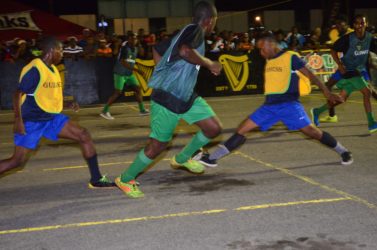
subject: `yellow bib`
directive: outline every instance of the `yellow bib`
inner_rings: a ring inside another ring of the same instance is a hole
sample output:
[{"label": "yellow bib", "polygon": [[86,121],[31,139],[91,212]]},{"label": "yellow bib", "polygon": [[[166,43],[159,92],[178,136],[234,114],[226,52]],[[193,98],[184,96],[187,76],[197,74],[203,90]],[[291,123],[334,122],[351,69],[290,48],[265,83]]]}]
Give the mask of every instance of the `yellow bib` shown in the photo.
[{"label": "yellow bib", "polygon": [[287,51],[280,56],[276,58],[267,61],[265,68],[265,95],[278,94],[283,94],[287,92],[289,88],[291,81],[291,74],[297,74],[299,78],[299,89],[300,95],[308,95],[311,91],[311,87],[309,79],[299,72],[292,71],[292,56],[297,54],[293,52]]},{"label": "yellow bib", "polygon": [[55,66],[51,65],[52,71],[41,59],[37,58],[32,61],[22,69],[20,81],[29,70],[34,66],[38,71],[40,76],[40,80],[36,89],[34,93],[29,95],[34,97],[37,104],[40,108],[46,112],[51,113],[60,113],[63,108],[63,92],[61,78],[59,72]]}]

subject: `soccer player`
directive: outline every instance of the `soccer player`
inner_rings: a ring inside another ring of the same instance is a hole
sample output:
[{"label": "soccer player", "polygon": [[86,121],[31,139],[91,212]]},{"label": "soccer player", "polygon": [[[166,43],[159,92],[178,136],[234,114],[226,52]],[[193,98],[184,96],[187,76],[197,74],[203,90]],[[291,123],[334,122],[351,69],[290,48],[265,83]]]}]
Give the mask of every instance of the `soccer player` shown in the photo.
[{"label": "soccer player", "polygon": [[[341,94],[346,100],[353,91],[360,91],[363,95],[364,106],[367,117],[369,133],[377,132],[377,124],[373,115],[370,99],[373,91],[368,82],[370,79],[367,69],[368,58],[370,50],[375,53],[377,52],[377,39],[373,38],[372,34],[366,31],[366,22],[365,17],[361,15],[357,15],[354,20],[353,24],[355,31],[345,35],[336,41],[332,50],[332,56],[338,65],[338,72],[333,75],[333,77],[338,88],[342,90]],[[321,121],[335,122],[337,119],[334,108],[338,104],[334,105],[331,104],[327,105],[326,104],[318,108],[312,109],[312,118],[314,123],[318,126]],[[328,109],[329,109],[329,118],[319,119],[319,115]],[[337,52],[342,52],[344,56],[340,60]]]},{"label": "soccer player", "polygon": [[195,94],[193,90],[196,84],[198,73],[201,66],[206,67],[216,76],[220,73],[222,68],[221,64],[204,57],[205,47],[205,34],[210,34],[215,26],[217,18],[217,12],[214,5],[201,0],[194,8],[193,15],[193,23],[185,27],[171,40],[156,46],[153,52],[157,65],[149,83],[153,91],[151,98],[151,132],[148,145],[139,152],[135,160],[125,172],[115,180],[118,187],[128,196],[132,198],[139,198],[145,196],[136,184],[135,178],[148,167],[165,148],[171,139],[178,122],[182,119],[188,123],[197,125],[201,130],[194,136],[189,144],[178,154],[171,159],[172,169],[181,168],[196,174],[204,173],[204,166],[198,162],[191,160],[191,155],[215,137],[221,132],[221,127],[212,109],[205,100]]},{"label": "soccer player", "polygon": [[149,115],[149,111],[145,108],[143,102],[143,98],[140,86],[138,81],[136,77],[133,72],[138,70],[134,66],[135,62],[138,52],[136,45],[136,37],[133,33],[128,36],[127,43],[122,47],[119,54],[114,66],[114,82],[115,90],[108,100],[107,104],[104,107],[100,115],[104,118],[109,120],[113,120],[114,118],[109,111],[110,107],[117,99],[123,92],[124,85],[130,86],[134,90],[136,99],[138,103],[139,107],[140,115],[144,116]]},{"label": "soccer player", "polygon": [[[17,167],[24,163],[27,155],[31,150],[35,150],[39,142],[42,137],[55,141],[61,138],[73,140],[79,143],[82,149],[83,155],[87,162],[91,176],[89,184],[89,188],[104,188],[115,187],[114,183],[108,180],[106,176],[101,175],[98,165],[97,154],[92,140],[87,130],[75,124],[65,115],[60,113],[63,108],[63,98],[62,85],[59,73],[55,65],[61,61],[63,55],[62,44],[54,38],[48,37],[42,40],[41,44],[42,54],[41,58],[35,59],[23,68],[20,78],[20,83],[18,89],[14,95],[13,104],[15,117],[14,128],[14,138],[15,148],[13,156],[8,159],[0,161],[0,174]],[[78,105],[72,104],[73,109],[78,111]]]},{"label": "soccer player", "polygon": [[[376,100],[377,98],[377,94],[373,87],[370,84],[371,79],[367,68],[369,52],[373,52],[376,53],[377,49],[377,41],[370,33],[366,31],[367,24],[366,19],[363,15],[358,15],[354,17],[353,26],[354,30],[347,28],[345,20],[338,20],[336,26],[339,31],[339,34],[345,34],[336,40],[331,51],[331,54],[334,60],[338,65],[338,70],[334,73],[326,84],[326,86],[330,89],[342,79],[351,75],[357,70],[363,78],[368,84],[369,91]],[[319,119],[319,122],[329,122],[333,123],[338,121],[338,117],[335,113],[334,107],[329,107],[329,115]],[[368,108],[370,100],[364,96],[364,106],[369,110]],[[373,124],[373,120],[371,115],[368,115],[369,126]],[[339,58],[339,53],[343,54],[343,58]]]},{"label": "soccer player", "polygon": [[261,55],[267,59],[265,70],[265,92],[266,98],[264,104],[242,122],[235,133],[211,154],[205,153],[201,156],[199,162],[209,167],[217,167],[217,161],[244,143],[246,139],[245,134],[259,127],[261,131],[265,131],[281,120],[289,130],[298,130],[307,136],[314,139],[336,151],[341,157],[341,163],[345,165],[353,163],[352,154],[343,146],[330,134],[320,130],[311,124],[310,120],[304,109],[303,105],[299,101],[299,78],[296,71],[300,72],[308,78],[321,89],[324,95],[330,102],[341,101],[341,97],[333,94],[305,67],[305,63],[295,54],[289,51],[285,52],[280,50],[277,42],[275,38],[272,34],[267,33],[260,36],[261,50]]}]

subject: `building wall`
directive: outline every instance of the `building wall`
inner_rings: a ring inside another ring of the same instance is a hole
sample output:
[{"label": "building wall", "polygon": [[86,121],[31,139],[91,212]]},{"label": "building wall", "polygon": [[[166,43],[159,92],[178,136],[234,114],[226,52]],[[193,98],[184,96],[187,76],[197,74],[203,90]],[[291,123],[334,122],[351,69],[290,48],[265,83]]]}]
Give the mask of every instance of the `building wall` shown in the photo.
[{"label": "building wall", "polygon": [[285,31],[289,31],[295,24],[295,15],[293,10],[273,10],[269,11],[264,11],[263,13],[263,17],[262,21],[264,25],[267,29],[274,30],[281,29]]},{"label": "building wall", "polygon": [[61,15],[60,18],[82,26],[93,30],[96,30],[96,16],[94,15]]},{"label": "building wall", "polygon": [[247,32],[249,28],[248,20],[248,16],[247,12],[220,12],[219,14],[218,12],[217,27],[218,31],[226,30],[230,30],[236,32]]},{"label": "building wall", "polygon": [[143,28],[147,34],[148,32],[149,34],[149,22],[148,18],[128,18],[124,19],[114,19],[114,32],[119,35],[125,35],[128,30],[135,32],[139,31],[138,30],[138,29]]},{"label": "building wall", "polygon": [[[183,17],[192,16],[193,6],[200,0],[98,0],[98,12],[100,15],[104,15],[109,18],[143,18],[170,17]],[[215,0],[208,0],[213,2]]]}]

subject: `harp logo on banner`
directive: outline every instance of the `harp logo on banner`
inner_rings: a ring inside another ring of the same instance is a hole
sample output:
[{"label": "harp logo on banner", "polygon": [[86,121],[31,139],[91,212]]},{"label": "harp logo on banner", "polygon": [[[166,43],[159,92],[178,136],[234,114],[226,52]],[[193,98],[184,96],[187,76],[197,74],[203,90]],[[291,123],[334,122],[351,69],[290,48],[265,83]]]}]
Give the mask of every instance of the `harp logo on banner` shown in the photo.
[{"label": "harp logo on banner", "polygon": [[233,91],[242,91],[248,81],[249,75],[248,55],[239,56],[235,56],[224,54],[219,57],[219,61],[223,66],[225,74],[226,75],[229,82]]},{"label": "harp logo on banner", "polygon": [[23,12],[10,13],[4,14],[0,14],[0,30],[18,29],[31,30],[36,31],[40,31],[40,30],[34,22],[31,16],[31,11],[25,11]]},{"label": "harp logo on banner", "polygon": [[155,65],[154,61],[152,60],[146,60],[136,59],[136,61],[135,68],[139,70],[134,73],[135,74],[139,82],[142,92],[143,96],[150,96],[152,92],[152,89],[148,87],[148,82],[150,78],[152,75]]}]

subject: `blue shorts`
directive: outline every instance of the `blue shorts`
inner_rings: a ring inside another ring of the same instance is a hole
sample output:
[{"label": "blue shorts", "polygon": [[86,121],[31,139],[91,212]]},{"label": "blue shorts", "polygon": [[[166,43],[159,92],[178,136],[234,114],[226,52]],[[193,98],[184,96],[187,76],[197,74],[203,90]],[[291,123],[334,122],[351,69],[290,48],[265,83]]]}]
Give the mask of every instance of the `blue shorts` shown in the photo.
[{"label": "blue shorts", "polygon": [[306,113],[302,104],[298,102],[284,102],[286,103],[263,105],[248,117],[251,120],[260,127],[261,131],[266,131],[275,124],[280,121],[290,130],[298,130],[303,128],[311,124],[311,121]]},{"label": "blue shorts", "polygon": [[[332,73],[331,79],[336,80],[334,81],[338,81],[342,79],[342,75],[338,69],[333,75]],[[371,79],[367,71],[365,70],[364,70],[360,72],[361,76],[367,81],[369,82]]]},{"label": "blue shorts", "polygon": [[14,142],[16,146],[20,146],[29,149],[35,149],[38,145],[39,142],[42,137],[55,141],[58,141],[58,136],[61,131],[65,125],[69,120],[68,116],[61,114],[53,115],[53,119],[48,121],[39,121],[34,122],[32,121],[28,121],[24,122],[25,134],[14,134]]}]

